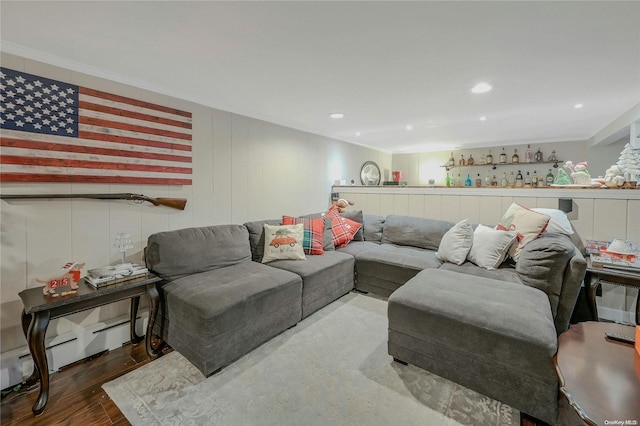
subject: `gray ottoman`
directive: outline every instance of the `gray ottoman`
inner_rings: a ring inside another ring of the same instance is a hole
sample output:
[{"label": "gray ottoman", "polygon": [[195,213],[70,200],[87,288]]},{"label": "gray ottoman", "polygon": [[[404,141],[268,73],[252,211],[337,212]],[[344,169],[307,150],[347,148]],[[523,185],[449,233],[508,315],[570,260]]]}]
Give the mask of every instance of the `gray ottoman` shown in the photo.
[{"label": "gray ottoman", "polygon": [[462,275],[454,272],[437,269],[427,269],[412,278],[389,297],[388,308],[389,333],[388,340],[388,353],[398,361],[420,367],[509,405],[550,424],[557,423],[557,395],[558,383],[553,361],[557,348],[556,331],[547,295],[541,291],[524,285],[500,281],[489,278]]}]

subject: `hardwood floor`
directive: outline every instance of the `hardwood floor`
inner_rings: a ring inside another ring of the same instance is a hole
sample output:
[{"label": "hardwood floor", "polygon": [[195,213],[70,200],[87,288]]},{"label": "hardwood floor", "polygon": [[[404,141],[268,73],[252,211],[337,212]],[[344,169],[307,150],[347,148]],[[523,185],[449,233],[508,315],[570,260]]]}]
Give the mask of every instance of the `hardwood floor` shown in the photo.
[{"label": "hardwood floor", "polygon": [[[63,368],[50,376],[49,401],[42,415],[34,418],[31,408],[37,397],[39,390],[39,383],[27,389],[22,388],[8,392],[3,391],[2,395],[0,424],[5,425],[84,425],[130,425],[128,421],[100,386],[149,362],[143,342],[136,345],[126,344],[120,348],[97,355]],[[167,347],[161,354],[170,353],[171,348]]]},{"label": "hardwood floor", "polygon": [[[125,374],[149,362],[143,343],[135,345],[125,344],[120,348],[97,355],[66,367],[50,376],[50,397],[45,410],[41,416],[34,417],[31,410],[39,391],[39,384],[27,389],[21,389],[3,392],[2,396],[0,424],[25,426],[34,425],[116,425],[120,426],[131,425],[101,387],[105,383]],[[521,415],[521,426],[540,426],[543,424],[530,417]],[[166,345],[160,356],[172,351]]]}]

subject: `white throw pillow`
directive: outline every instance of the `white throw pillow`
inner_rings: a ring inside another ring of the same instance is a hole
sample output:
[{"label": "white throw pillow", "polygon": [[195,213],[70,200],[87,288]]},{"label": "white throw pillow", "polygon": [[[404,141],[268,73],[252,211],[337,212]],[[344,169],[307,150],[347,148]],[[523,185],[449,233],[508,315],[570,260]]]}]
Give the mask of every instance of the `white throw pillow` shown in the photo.
[{"label": "white throw pillow", "polygon": [[304,225],[300,223],[293,225],[285,225],[275,226],[264,224],[264,234],[265,238],[264,253],[262,263],[266,263],[275,260],[289,259],[290,260],[306,260],[303,248],[304,230]]},{"label": "white throw pillow", "polygon": [[551,218],[547,227],[546,232],[561,233],[561,234],[570,235],[574,234],[573,228],[565,212],[557,209],[539,208],[532,208],[533,211],[547,215]]},{"label": "white throw pillow", "polygon": [[438,259],[459,265],[464,263],[473,243],[473,229],[468,219],[464,219],[455,225],[448,231],[444,235],[441,240],[436,256]]},{"label": "white throw pillow", "polygon": [[516,241],[517,235],[517,231],[501,231],[482,225],[478,225],[474,233],[472,246],[468,256],[469,261],[479,266],[490,270],[498,268],[504,260],[510,248]]},{"label": "white throw pillow", "polygon": [[513,245],[508,254],[517,262],[521,252],[526,245],[531,241],[539,237],[547,228],[550,218],[548,215],[536,212],[520,204],[513,202],[497,225],[495,229],[503,231],[516,231],[518,234],[518,243]]}]

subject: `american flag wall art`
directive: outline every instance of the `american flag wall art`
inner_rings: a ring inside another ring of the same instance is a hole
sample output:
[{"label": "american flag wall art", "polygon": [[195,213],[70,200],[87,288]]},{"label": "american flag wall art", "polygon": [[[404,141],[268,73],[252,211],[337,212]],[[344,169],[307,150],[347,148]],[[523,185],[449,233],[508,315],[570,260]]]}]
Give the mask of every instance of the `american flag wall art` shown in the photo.
[{"label": "american flag wall art", "polygon": [[0,182],[80,182],[188,185],[192,184],[192,113],[99,91],[5,68],[0,68]]}]

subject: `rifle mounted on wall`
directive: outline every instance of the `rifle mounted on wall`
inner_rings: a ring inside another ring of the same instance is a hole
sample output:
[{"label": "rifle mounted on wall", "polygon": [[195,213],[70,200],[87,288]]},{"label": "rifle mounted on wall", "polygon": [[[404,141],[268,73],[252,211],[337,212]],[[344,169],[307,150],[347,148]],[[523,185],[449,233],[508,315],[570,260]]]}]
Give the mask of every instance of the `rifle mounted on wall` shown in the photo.
[{"label": "rifle mounted on wall", "polygon": [[16,195],[0,194],[0,199],[8,200],[17,199],[67,199],[80,198],[91,199],[114,200],[130,200],[137,203],[148,202],[156,206],[160,206],[160,205],[175,209],[184,210],[186,205],[187,200],[182,198],[152,198],[141,194],[125,193],[116,193],[114,194],[32,194]]}]

